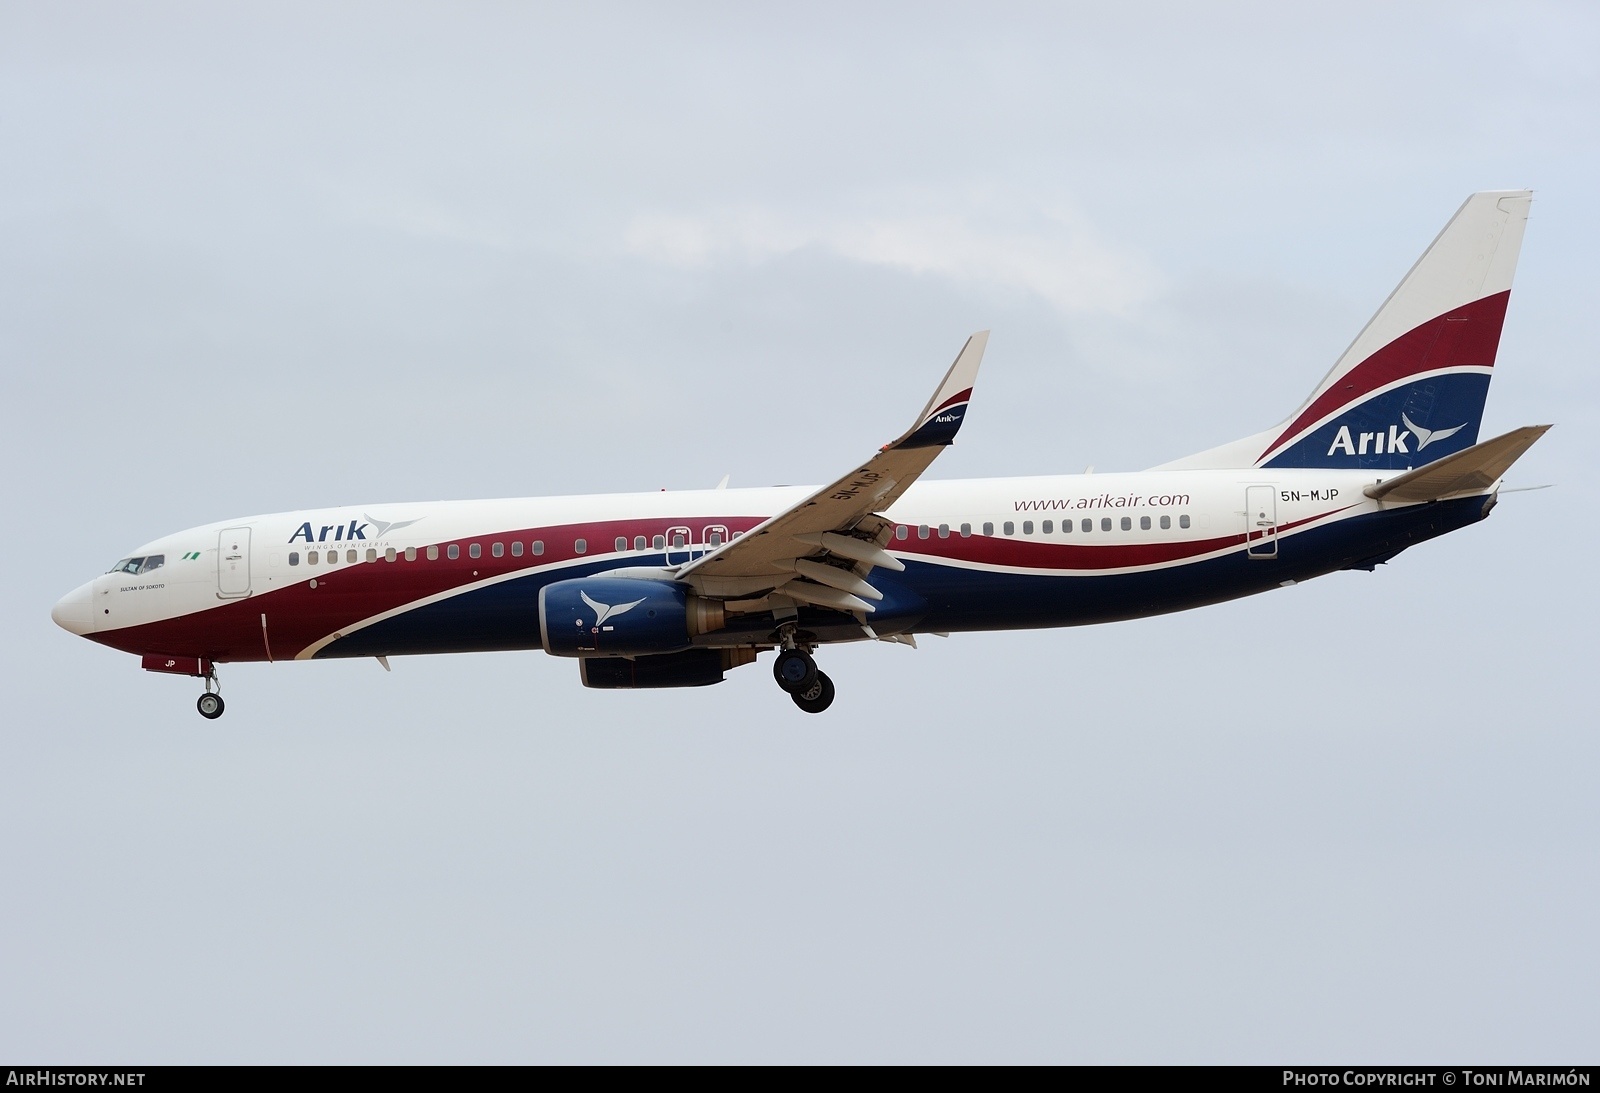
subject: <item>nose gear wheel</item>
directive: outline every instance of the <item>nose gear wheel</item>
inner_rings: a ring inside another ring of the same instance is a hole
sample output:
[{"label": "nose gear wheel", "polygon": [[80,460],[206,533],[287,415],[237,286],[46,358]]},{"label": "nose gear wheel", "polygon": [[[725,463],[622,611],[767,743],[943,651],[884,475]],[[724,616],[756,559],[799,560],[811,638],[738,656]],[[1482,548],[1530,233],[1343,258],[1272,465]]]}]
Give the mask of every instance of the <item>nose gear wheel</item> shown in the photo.
[{"label": "nose gear wheel", "polygon": [[197,700],[196,707],[199,713],[208,720],[214,720],[222,716],[226,706],[220,694],[220,681],[215,666],[211,664],[209,672],[204,678],[205,692]]}]

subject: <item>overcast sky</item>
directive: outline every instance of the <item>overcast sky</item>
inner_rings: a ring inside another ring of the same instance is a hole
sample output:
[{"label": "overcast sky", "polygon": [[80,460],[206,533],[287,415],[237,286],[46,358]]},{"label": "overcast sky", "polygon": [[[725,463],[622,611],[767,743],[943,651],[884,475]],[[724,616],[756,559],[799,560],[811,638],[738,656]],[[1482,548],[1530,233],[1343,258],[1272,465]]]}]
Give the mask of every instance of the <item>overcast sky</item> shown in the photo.
[{"label": "overcast sky", "polygon": [[[0,624],[9,706],[0,742],[0,1059],[26,1062],[729,1061],[1593,1062],[1600,1023],[1600,808],[1595,802],[1597,287],[1600,15],[1591,4],[805,5],[0,4],[0,450],[11,569]],[[968,333],[994,330],[968,423],[931,478],[1140,469],[1271,425],[1301,401],[1468,193],[1527,185],[1537,191],[1484,429],[1556,422],[1508,483],[1557,488],[1505,497],[1491,520],[1361,572],[1187,614],[1102,627],[825,649],[840,699],[820,718],[799,714],[760,664],[704,691],[585,691],[573,664],[534,653],[224,667],[225,718],[198,718],[195,681],[156,676],[51,624],[50,604],[144,541],[187,526],[283,509],[351,503],[814,482],[835,475],[907,426]]]}]

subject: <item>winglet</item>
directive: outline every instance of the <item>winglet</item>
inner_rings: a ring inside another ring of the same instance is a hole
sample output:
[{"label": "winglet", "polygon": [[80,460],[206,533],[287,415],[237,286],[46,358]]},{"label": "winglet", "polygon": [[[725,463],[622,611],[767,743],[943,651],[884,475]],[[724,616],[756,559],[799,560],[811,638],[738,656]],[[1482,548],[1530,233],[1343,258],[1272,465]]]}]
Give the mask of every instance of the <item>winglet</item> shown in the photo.
[{"label": "winglet", "polygon": [[1426,502],[1458,494],[1473,493],[1490,488],[1551,426],[1544,425],[1522,427],[1365,489],[1363,493],[1376,500],[1403,502]]},{"label": "winglet", "polygon": [[884,450],[951,445],[963,421],[988,338],[989,331],[980,331],[970,337],[946,374],[941,384],[912,428],[898,440],[886,446]]},{"label": "winglet", "polygon": [[987,339],[986,330],[970,337],[919,418],[908,432],[832,483],[822,487],[744,533],[676,570],[676,580],[693,582],[699,593],[713,598],[748,595],[752,590],[782,588],[780,595],[796,601],[864,615],[872,606],[848,588],[828,587],[828,579],[847,570],[826,565],[817,571],[806,570],[807,581],[784,575],[800,572],[822,550],[860,564],[896,569],[901,565],[880,549],[875,536],[883,522],[876,520],[866,529],[861,524],[870,514],[890,508],[953,440],[964,416]]}]

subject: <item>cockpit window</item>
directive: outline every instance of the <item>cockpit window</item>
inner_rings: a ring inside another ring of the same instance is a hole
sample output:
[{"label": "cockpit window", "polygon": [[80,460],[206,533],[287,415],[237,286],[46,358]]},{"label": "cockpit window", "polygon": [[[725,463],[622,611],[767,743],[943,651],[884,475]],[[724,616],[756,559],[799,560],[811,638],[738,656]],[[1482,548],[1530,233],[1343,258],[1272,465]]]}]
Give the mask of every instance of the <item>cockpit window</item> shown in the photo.
[{"label": "cockpit window", "polygon": [[151,555],[151,556],[123,559],[117,562],[108,572],[113,573],[125,573],[131,575],[139,575],[150,572],[163,566],[164,562],[164,555]]}]

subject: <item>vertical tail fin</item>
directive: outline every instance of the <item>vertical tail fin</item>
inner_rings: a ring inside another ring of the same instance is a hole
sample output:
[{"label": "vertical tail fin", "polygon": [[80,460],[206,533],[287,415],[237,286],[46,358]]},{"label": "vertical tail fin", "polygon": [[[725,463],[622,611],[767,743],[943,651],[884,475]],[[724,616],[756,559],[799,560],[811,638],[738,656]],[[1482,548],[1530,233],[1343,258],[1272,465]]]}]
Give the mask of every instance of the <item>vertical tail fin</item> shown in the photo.
[{"label": "vertical tail fin", "polygon": [[1168,469],[1210,467],[1304,467],[1402,469],[1419,466],[1476,444],[1532,191],[1484,191],[1470,196],[1301,407],[1275,428],[1163,466]]}]

